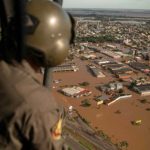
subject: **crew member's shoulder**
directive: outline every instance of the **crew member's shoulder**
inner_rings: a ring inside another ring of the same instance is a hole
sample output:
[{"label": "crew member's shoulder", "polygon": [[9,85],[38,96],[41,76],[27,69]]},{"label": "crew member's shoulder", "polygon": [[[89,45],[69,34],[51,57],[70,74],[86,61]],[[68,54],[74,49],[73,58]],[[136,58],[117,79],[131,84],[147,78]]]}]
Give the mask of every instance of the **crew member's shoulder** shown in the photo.
[{"label": "crew member's shoulder", "polygon": [[1,61],[0,64],[1,73],[0,76],[0,85],[2,90],[5,86],[5,91],[12,100],[17,94],[19,98],[20,97],[17,101],[19,101],[21,100],[22,102],[27,104],[31,106],[30,107],[38,109],[54,109],[58,107],[58,106],[49,90],[42,86],[36,77],[36,73],[34,71],[26,61],[23,62],[23,65],[16,64],[12,65],[5,63],[7,62]]}]

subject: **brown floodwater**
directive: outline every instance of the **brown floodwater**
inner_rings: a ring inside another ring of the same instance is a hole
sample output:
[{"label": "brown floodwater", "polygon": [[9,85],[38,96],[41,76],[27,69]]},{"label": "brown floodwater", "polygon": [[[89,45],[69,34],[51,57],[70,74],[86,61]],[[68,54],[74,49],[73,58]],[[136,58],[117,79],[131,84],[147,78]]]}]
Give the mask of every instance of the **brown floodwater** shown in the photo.
[{"label": "brown floodwater", "polygon": [[[53,76],[54,79],[62,79],[62,82],[58,84],[53,84],[53,88],[52,90],[54,95],[59,102],[63,104],[66,108],[71,105],[80,112],[80,113],[86,120],[90,122],[90,124],[93,128],[97,127],[105,132],[112,139],[113,143],[117,143],[121,141],[127,141],[129,145],[128,150],[150,150],[150,111],[146,111],[146,108],[150,108],[150,96],[146,97],[141,97],[140,95],[128,90],[129,89],[125,88],[126,93],[130,93],[134,96],[131,98],[116,102],[110,106],[102,105],[99,109],[96,107],[96,103],[93,99],[93,96],[101,95],[101,92],[95,88],[97,85],[111,81],[117,80],[113,75],[106,70],[102,70],[106,76],[105,78],[97,78],[93,76],[86,66],[86,65],[91,62],[78,60],[77,58],[76,63],[80,70],[77,72],[72,72],[54,73]],[[76,85],[87,80],[91,84],[85,88],[92,90],[92,94],[88,97],[74,98],[67,97],[58,92],[60,86],[69,85]],[[92,104],[90,107],[86,108],[81,106],[81,101],[86,98],[89,98]],[[135,126],[130,123],[135,120],[142,120],[142,124],[138,126]],[[145,98],[149,101],[145,104],[141,104],[140,100]],[[115,113],[118,109],[121,113]]]}]

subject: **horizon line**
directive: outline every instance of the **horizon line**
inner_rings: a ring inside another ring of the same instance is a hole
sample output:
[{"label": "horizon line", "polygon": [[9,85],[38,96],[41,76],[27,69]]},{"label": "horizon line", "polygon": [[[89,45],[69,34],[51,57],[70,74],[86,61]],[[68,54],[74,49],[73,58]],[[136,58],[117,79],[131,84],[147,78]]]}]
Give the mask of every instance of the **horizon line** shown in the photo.
[{"label": "horizon line", "polygon": [[104,10],[112,9],[125,10],[143,10],[150,11],[150,9],[145,8],[147,9],[143,8],[75,8],[63,7],[65,9],[106,9]]}]

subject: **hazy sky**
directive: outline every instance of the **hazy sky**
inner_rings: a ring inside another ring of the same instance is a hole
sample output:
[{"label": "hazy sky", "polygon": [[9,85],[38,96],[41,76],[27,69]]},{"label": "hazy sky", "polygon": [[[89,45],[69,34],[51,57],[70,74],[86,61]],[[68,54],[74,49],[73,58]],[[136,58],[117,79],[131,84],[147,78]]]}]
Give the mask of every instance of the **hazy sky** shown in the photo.
[{"label": "hazy sky", "polygon": [[63,7],[68,8],[119,8],[136,9],[149,9],[150,11],[150,0],[64,0],[64,2]]}]

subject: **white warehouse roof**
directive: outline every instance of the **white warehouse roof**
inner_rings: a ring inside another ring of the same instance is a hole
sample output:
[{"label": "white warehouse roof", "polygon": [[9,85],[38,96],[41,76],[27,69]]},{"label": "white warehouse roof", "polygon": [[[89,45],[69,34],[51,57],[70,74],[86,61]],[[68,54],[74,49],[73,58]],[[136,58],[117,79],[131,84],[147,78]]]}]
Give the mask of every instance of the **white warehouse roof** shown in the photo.
[{"label": "white warehouse roof", "polygon": [[67,88],[63,88],[62,91],[68,95],[72,95],[72,96],[76,94],[78,94],[86,89],[78,87],[69,87]]}]

